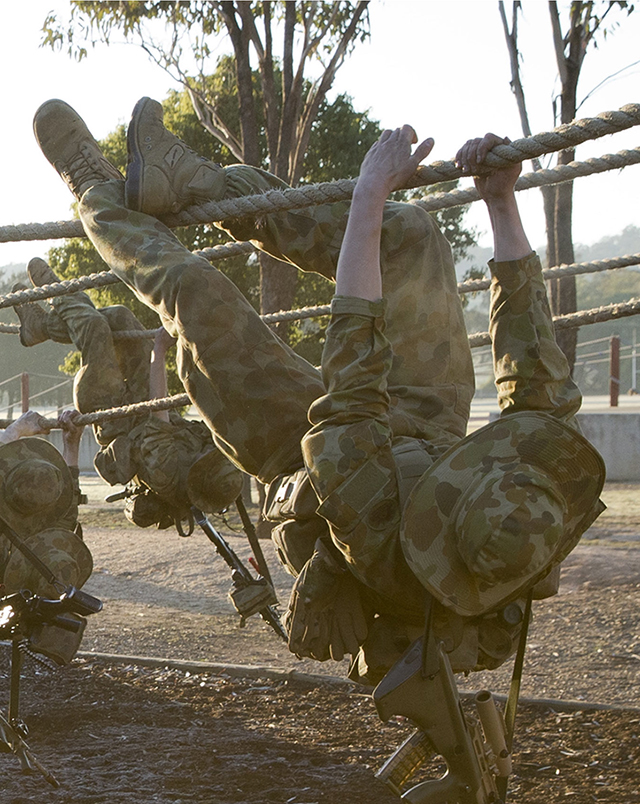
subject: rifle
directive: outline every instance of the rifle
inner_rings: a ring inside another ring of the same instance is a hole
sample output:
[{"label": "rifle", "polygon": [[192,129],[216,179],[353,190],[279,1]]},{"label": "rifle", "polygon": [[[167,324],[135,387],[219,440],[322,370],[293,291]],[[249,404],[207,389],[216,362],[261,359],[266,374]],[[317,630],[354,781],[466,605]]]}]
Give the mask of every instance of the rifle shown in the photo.
[{"label": "rifle", "polygon": [[8,717],[0,716],[0,752],[13,753],[18,757],[24,772],[38,771],[54,788],[59,786],[57,779],[36,759],[26,742],[28,728],[19,716],[19,689],[22,658],[24,653],[50,669],[56,666],[41,656],[50,658],[57,664],[66,664],[70,662],[78,648],[86,625],[86,616],[102,610],[102,601],[69,585],[58,599],[46,599],[25,590],[0,598],[0,639],[10,639],[12,644]]},{"label": "rifle", "polygon": [[[456,683],[446,654],[440,645],[433,644],[434,656],[431,676],[424,673],[423,639],[416,641],[401,660],[395,664],[374,690],[373,697],[380,718],[385,722],[395,715],[402,715],[412,720],[418,728],[394,753],[375,775],[383,781],[408,804],[499,804],[502,800],[495,779],[503,779],[511,773],[511,757],[506,745],[503,719],[489,691],[478,692],[476,698],[479,720],[462,712]],[[409,780],[420,767],[435,755],[442,756],[447,766],[445,774],[439,778],[426,780],[411,786]]]},{"label": "rifle", "polygon": [[263,575],[255,579],[252,574],[222,536],[216,530],[203,512],[195,507],[191,507],[191,511],[196,522],[202,529],[214,546],[217,552],[222,558],[232,571],[232,579],[233,585],[229,593],[229,598],[241,617],[240,625],[244,628],[247,618],[256,613],[260,615],[283,640],[287,641],[288,637],[275,607],[278,602],[272,585]]},{"label": "rifle", "polygon": [[[256,559],[254,565],[259,574],[256,579],[224,538],[213,526],[204,512],[194,506],[189,507],[188,516],[190,524],[188,533],[183,532],[180,521],[175,521],[179,535],[191,535],[194,521],[200,526],[232,572],[233,585],[228,596],[241,617],[240,626],[244,627],[248,618],[257,612],[266,621],[279,637],[286,641],[288,637],[275,607],[278,603],[266,563],[242,500],[239,497],[236,503],[243,525]],[[109,503],[132,497],[145,488],[129,485],[123,491],[108,495],[105,499]]]}]

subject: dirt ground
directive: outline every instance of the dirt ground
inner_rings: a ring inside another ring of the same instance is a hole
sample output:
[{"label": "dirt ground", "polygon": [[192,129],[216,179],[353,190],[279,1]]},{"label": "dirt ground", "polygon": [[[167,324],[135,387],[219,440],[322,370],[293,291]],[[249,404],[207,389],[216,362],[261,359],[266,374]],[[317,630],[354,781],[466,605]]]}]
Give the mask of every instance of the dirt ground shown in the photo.
[{"label": "dirt ground", "polygon": [[[334,680],[345,676],[346,665],[297,660],[269,627],[255,616],[242,629],[227,597],[230,573],[202,532],[183,540],[172,531],[140,530],[128,524],[116,504],[104,504],[105,487],[93,477],[82,478],[91,503],[82,511],[86,540],[94,554],[95,570],[85,589],[104,600],[104,611],[90,618],[79,659],[52,673],[25,662],[20,710],[30,729],[29,743],[36,756],[60,781],[56,790],[39,775],[21,775],[16,757],[0,756],[0,803],[34,802],[103,804],[272,802],[276,804],[381,804],[398,800],[373,774],[412,729],[403,721],[380,722],[368,691]],[[602,497],[609,507],[564,564],[560,595],[535,604],[514,746],[514,773],[510,782],[509,802],[640,802],[640,484],[608,484]],[[509,690],[510,664],[492,673],[473,674],[459,682],[463,693],[488,688],[500,696]],[[267,540],[263,546],[283,605],[293,580],[279,569]],[[214,522],[233,548],[246,559],[249,551],[235,523]],[[0,650],[0,706],[8,701],[8,649]]]}]

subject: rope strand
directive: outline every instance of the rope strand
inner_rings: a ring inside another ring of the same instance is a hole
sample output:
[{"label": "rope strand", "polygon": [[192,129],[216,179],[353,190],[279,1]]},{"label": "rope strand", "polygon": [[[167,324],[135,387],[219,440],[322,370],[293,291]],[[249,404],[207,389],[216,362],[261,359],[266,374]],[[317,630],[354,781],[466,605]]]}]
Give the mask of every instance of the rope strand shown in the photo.
[{"label": "rope strand", "polygon": [[[316,184],[216,202],[210,202],[198,207],[191,207],[178,215],[164,216],[162,222],[171,227],[220,221],[232,217],[258,215],[328,202],[347,200],[351,197],[356,180],[345,180]],[[640,124],[640,104],[629,104],[616,111],[603,113],[594,118],[586,118],[531,137],[519,139],[508,145],[498,145],[487,155],[487,165],[497,167],[560,150]],[[599,159],[593,159],[527,174],[519,179],[516,189],[524,189],[571,180],[575,178],[640,163],[640,148],[605,155]],[[0,227],[0,243],[27,240],[43,240],[85,236],[81,221],[20,224]],[[451,162],[438,162],[419,168],[415,179],[408,187],[424,186],[458,178],[464,175],[457,165]],[[436,194],[418,202],[430,211],[470,203],[479,199],[475,190],[458,190],[444,194]]]},{"label": "rope strand", "polygon": [[[190,406],[192,402],[187,393],[171,396],[78,415],[74,423],[80,425],[87,425],[157,411],[174,409],[180,407]],[[554,317],[553,322],[556,330],[578,327],[587,324],[599,323],[640,314],[640,299],[633,299],[627,303],[611,304],[585,311]],[[472,349],[485,346],[491,343],[490,333],[480,332],[469,335],[469,344]],[[46,419],[47,423],[51,429],[61,429],[60,419]],[[5,428],[14,420],[0,419],[0,429]]]}]

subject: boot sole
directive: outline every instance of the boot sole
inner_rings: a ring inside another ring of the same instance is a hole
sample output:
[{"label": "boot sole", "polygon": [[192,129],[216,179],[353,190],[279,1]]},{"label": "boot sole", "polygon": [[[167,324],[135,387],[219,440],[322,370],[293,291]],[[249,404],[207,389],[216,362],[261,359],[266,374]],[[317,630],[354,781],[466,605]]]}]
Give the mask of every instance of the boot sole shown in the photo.
[{"label": "boot sole", "polygon": [[127,133],[127,143],[129,158],[125,187],[125,204],[127,208],[136,211],[141,211],[142,205],[143,177],[143,156],[138,144],[137,137],[138,127],[137,123],[139,115],[150,99],[144,98],[137,102],[132,113],[131,121]]}]

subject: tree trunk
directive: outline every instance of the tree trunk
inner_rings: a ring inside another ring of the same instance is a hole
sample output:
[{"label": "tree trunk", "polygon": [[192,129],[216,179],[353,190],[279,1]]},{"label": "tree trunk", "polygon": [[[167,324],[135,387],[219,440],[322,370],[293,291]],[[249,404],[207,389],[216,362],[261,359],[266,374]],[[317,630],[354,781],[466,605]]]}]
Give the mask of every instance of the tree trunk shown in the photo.
[{"label": "tree trunk", "polygon": [[[575,261],[572,237],[572,197],[573,186],[572,182],[566,182],[555,187],[555,256],[554,265],[569,264]],[[557,315],[575,312],[577,308],[577,292],[575,275],[555,280],[556,286]],[[578,328],[572,328],[557,332],[557,340],[560,347],[566,356],[572,372],[575,362]],[[570,150],[561,153],[558,160],[559,164],[566,164],[573,159],[574,151]]]},{"label": "tree trunk", "polygon": [[[298,270],[291,265],[276,259],[265,253],[260,253],[260,282],[261,314],[269,313],[292,309],[298,281]],[[274,331],[287,343],[290,324],[287,322],[273,325]]]}]

